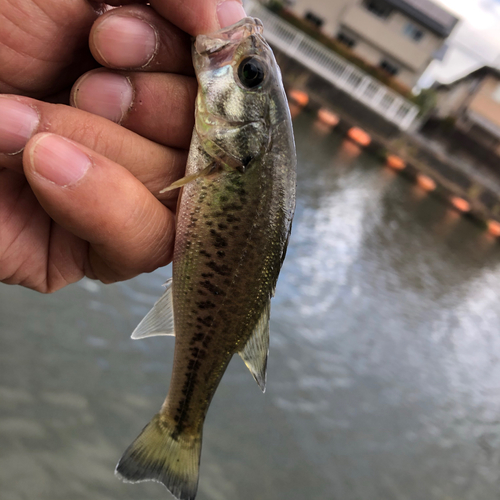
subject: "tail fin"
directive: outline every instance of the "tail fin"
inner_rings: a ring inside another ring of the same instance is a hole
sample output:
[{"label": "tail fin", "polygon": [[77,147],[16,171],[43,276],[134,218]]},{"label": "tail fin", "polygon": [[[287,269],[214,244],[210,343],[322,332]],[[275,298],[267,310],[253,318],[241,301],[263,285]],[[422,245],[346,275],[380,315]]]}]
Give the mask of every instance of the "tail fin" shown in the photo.
[{"label": "tail fin", "polygon": [[176,433],[174,428],[167,419],[158,413],[143,430],[133,443],[126,449],[117,466],[115,473],[128,482],[154,481],[163,483],[174,496],[180,500],[194,500],[197,493],[199,464],[201,449],[201,434],[194,436]]}]

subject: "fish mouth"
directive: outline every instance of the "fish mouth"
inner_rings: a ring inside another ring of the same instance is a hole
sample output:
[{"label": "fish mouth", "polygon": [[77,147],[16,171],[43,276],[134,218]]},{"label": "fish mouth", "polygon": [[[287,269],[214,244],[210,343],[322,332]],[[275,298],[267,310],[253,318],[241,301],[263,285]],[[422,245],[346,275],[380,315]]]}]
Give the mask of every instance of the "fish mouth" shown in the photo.
[{"label": "fish mouth", "polygon": [[236,23],[211,34],[197,36],[194,45],[194,49],[200,56],[213,54],[221,50],[229,45],[238,45],[245,39],[253,35],[258,35],[262,36],[263,30],[263,24],[258,18],[246,17]]}]

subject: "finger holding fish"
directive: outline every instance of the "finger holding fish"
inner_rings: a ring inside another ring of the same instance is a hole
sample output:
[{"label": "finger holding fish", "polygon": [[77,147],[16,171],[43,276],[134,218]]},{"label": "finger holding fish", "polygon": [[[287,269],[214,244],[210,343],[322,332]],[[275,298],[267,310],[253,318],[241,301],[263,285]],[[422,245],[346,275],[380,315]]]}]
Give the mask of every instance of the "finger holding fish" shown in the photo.
[{"label": "finger holding fish", "polygon": [[[184,175],[187,153],[183,148],[164,146],[148,139],[102,117],[69,106],[52,104],[20,96],[1,96],[0,101],[0,108],[5,101],[12,106],[26,106],[37,118],[37,124],[31,131],[31,136],[43,132],[50,132],[74,141],[92,150],[97,154],[105,156],[111,161],[120,165],[126,169],[145,185],[147,189],[170,208],[175,211],[178,192],[159,194],[163,188]],[[176,130],[175,121],[179,123],[179,131],[183,127],[187,129],[192,121],[192,117],[186,117],[180,108],[170,106],[169,102],[165,101],[162,106],[158,106],[159,111],[170,117],[164,121],[162,131]],[[21,151],[16,154],[0,154],[0,167],[8,168],[23,173],[23,159],[22,150],[25,144],[19,144]],[[159,124],[159,120],[152,118],[149,124]],[[186,102],[185,106],[192,109],[192,105]]]},{"label": "finger holding fish", "polygon": [[164,72],[188,75],[194,75],[190,52],[190,39],[189,35],[162,17],[150,7],[143,5],[132,5],[115,8],[109,11],[97,19],[92,27],[89,39],[90,48],[95,59],[106,68],[152,72]]},{"label": "finger holding fish", "polygon": [[[125,123],[133,128],[133,116],[124,102],[120,102],[115,116],[100,117],[66,106],[56,106],[19,96],[3,95],[0,101],[0,204],[2,227],[0,242],[0,281],[23,285],[42,292],[52,292],[85,276],[96,278],[100,276],[107,282],[126,278],[166,263],[169,258],[169,245],[164,242],[174,233],[157,214],[173,216],[165,207],[175,208],[178,190],[159,195],[161,190],[183,175],[186,155],[179,144],[167,147],[168,141],[155,137],[159,144],[138,135],[112,121]],[[137,20],[143,7],[143,21],[153,29],[153,38],[142,37],[143,46],[127,54],[112,37],[91,40],[95,47],[100,43],[114,44],[122,53],[122,60],[113,60],[101,44],[99,57],[110,67],[119,68],[133,67],[136,71],[153,72],[158,70],[190,74],[193,65],[186,63],[187,46],[182,45],[187,38],[152,13],[149,6],[130,7]],[[215,28],[242,13],[242,8],[223,8],[218,19],[219,1],[174,0],[167,5],[163,2],[157,3],[170,20],[192,35]],[[55,70],[50,71],[51,86],[37,73],[29,82],[42,83],[42,90],[66,85],[68,75],[79,76],[86,66],[72,43],[67,45],[71,59],[63,58]],[[84,194],[85,181],[68,184],[64,181],[81,156],[78,152],[105,171],[115,176],[115,184],[93,182],[95,169],[85,168],[88,191]],[[55,1],[54,6],[58,21],[64,24],[63,37],[56,36],[49,30],[51,44],[42,47],[59,49],[59,44],[76,37],[84,45],[88,32],[69,21],[64,9],[60,9]],[[139,257],[128,262],[123,255],[129,247],[132,258],[139,247],[137,238],[119,229],[127,220],[136,230],[137,234],[154,232],[155,227],[165,230],[157,234],[158,245],[153,239],[143,253],[151,260],[146,262]],[[63,180],[62,186],[41,176],[40,151],[53,152],[49,168]],[[98,232],[105,226],[115,238],[103,242],[91,239],[92,225],[97,221],[103,222],[93,228]],[[164,129],[166,120],[182,124],[182,118],[166,106],[162,108],[164,121],[156,124]],[[102,20],[120,14],[128,15],[123,10],[104,7],[98,12],[109,10],[95,25],[96,30]],[[84,8],[92,11],[92,18],[85,17],[85,26],[96,18],[95,1],[92,6],[85,2],[80,2]],[[115,269],[107,259],[115,256],[122,261],[123,269]],[[118,203],[110,212],[112,194],[125,210],[122,214]],[[50,102],[67,102],[67,93]],[[61,155],[61,144],[74,146]],[[149,214],[143,225],[137,224],[143,214]],[[73,69],[72,62],[78,63],[77,73],[68,70]],[[105,3],[125,4],[146,2],[110,2]],[[47,25],[36,23],[45,33]],[[52,60],[42,61],[52,69]],[[80,238],[80,234],[89,236],[90,241]],[[21,39],[26,38],[20,23]],[[159,104],[169,103],[168,99],[160,99]],[[193,119],[184,109],[182,115]],[[123,94],[135,94],[129,88]],[[148,60],[140,61],[141,52]],[[24,78],[27,72],[16,72]],[[62,67],[64,74],[56,78]],[[121,43],[125,39],[121,28]],[[153,191],[163,203],[158,203]],[[25,158],[23,173],[23,151]]]},{"label": "finger holding fish", "polygon": [[[194,106],[197,86],[195,78],[179,75],[159,73],[114,72],[104,69],[98,69],[85,74],[74,85],[71,94],[71,102],[74,107],[109,119],[145,138],[168,147],[188,149],[194,122]],[[157,99],[158,95],[164,95],[165,99]]]},{"label": "finger holding fish", "polygon": [[94,0],[98,3],[104,3],[119,6],[126,4],[143,4],[147,3],[153,7],[156,12],[182,30],[193,36],[196,36],[202,33],[209,33],[213,32],[237,22],[246,16],[241,0],[154,0],[146,2],[145,0]]},{"label": "finger holding fish", "polygon": [[127,279],[143,272],[149,272],[170,262],[172,255],[175,230],[175,218],[173,213],[151,194],[143,184],[127,170],[113,161],[78,143],[53,134],[44,133],[37,135],[29,141],[24,152],[25,174],[37,199],[47,214],[59,228],[50,244],[50,252],[65,254],[64,239],[59,238],[66,231],[86,242],[89,247],[81,267],[88,276],[106,283]]}]

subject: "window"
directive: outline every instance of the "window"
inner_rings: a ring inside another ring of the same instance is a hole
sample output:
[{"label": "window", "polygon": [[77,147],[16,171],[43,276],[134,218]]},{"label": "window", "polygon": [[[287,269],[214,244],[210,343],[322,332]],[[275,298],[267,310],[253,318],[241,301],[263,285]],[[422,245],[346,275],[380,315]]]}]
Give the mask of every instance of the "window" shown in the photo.
[{"label": "window", "polygon": [[378,17],[385,19],[389,17],[392,12],[392,8],[385,3],[379,0],[365,0],[363,6],[369,11]]},{"label": "window", "polygon": [[500,84],[498,84],[492,94],[492,99],[498,103],[500,103]]},{"label": "window", "polygon": [[337,40],[349,48],[353,48],[356,44],[356,42],[353,38],[346,34],[341,32],[340,31],[337,35]]},{"label": "window", "polygon": [[403,33],[408,37],[417,42],[418,42],[422,39],[424,35],[424,31],[418,27],[411,23],[407,23],[403,29]]},{"label": "window", "polygon": [[305,19],[314,25],[315,27],[320,28],[324,24],[324,20],[323,19],[312,12],[311,11],[307,11],[305,15]]},{"label": "window", "polygon": [[382,69],[390,75],[393,76],[397,75],[399,73],[399,69],[396,65],[385,59],[383,59],[380,63],[380,68]]}]

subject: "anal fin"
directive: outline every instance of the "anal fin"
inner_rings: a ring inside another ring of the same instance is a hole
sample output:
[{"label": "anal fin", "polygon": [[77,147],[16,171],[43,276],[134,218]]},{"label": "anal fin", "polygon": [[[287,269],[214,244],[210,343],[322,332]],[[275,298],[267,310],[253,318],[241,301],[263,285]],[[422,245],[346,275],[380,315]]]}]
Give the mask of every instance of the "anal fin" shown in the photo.
[{"label": "anal fin", "polygon": [[265,392],[266,387],[267,367],[267,363],[269,348],[269,329],[270,307],[270,299],[264,308],[253,332],[244,347],[239,353],[252,375],[263,392]]},{"label": "anal fin", "polygon": [[153,336],[164,335],[175,335],[174,326],[173,304],[172,297],[172,280],[170,279],[164,285],[166,289],[161,298],[157,301],[153,307],[142,320],[133,332],[131,338],[134,339],[140,339]]}]

